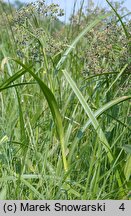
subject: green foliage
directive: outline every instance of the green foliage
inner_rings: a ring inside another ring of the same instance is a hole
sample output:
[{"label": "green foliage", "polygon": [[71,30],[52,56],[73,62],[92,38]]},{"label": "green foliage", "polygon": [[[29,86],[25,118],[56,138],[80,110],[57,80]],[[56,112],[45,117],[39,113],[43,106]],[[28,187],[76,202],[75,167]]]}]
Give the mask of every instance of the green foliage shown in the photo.
[{"label": "green foliage", "polygon": [[73,13],[69,23],[65,24],[59,21],[58,17],[64,14],[57,4],[46,5],[44,0],[23,6],[18,11],[16,8],[1,1],[1,8],[0,25],[1,29],[0,38],[0,46],[1,50],[0,55],[0,195],[1,199],[115,199],[130,199],[131,155],[131,150],[130,146],[131,140],[130,104],[131,94],[130,90],[131,85],[130,72],[131,67],[130,52],[130,27],[129,14],[123,7],[122,3],[109,3],[109,8],[94,8],[93,1],[84,12],[83,3],[77,14]]}]

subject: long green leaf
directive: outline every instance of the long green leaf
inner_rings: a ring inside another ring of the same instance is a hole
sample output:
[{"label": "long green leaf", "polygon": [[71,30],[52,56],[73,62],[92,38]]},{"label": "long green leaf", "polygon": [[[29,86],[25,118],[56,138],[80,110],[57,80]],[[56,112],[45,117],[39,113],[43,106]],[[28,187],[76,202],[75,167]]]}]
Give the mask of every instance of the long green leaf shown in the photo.
[{"label": "long green leaf", "polygon": [[[96,118],[100,116],[106,111],[112,107],[119,104],[120,103],[125,101],[131,99],[131,96],[125,96],[121,97],[111,101],[104,105],[95,112],[94,113],[95,118]],[[70,163],[72,153],[73,153],[78,141],[78,139],[79,139],[83,136],[82,135],[85,131],[91,124],[92,123],[90,119],[86,122],[86,123],[81,129],[79,133],[80,134],[80,138],[79,137],[75,137],[77,138],[75,139],[72,146],[70,150],[68,162]]]},{"label": "long green leaf", "polygon": [[62,155],[63,159],[64,167],[67,172],[68,168],[66,160],[66,156],[64,142],[64,131],[62,122],[62,118],[56,101],[54,96],[50,89],[46,86],[42,80],[31,70],[26,67],[26,65],[22,64],[20,61],[16,60],[15,61],[19,64],[24,68],[29,70],[28,71],[34,78],[38,83],[41,89],[44,94],[44,96],[45,96],[51,111],[54,121],[56,124],[57,129],[57,133],[58,133],[61,145]]},{"label": "long green leaf", "polygon": [[52,92],[51,91],[37,75],[27,66],[23,64],[23,63],[16,59],[13,59],[15,62],[22,66],[23,69],[17,72],[16,74],[11,77],[0,87],[0,91],[1,91],[6,87],[17,79],[28,71],[33,77],[36,80],[40,87],[47,101],[51,111],[54,121],[56,125],[58,135],[60,140],[62,155],[64,167],[65,171],[69,170],[68,169],[66,158],[65,148],[64,137],[64,131],[62,122],[62,118],[60,112],[55,98]]},{"label": "long green leaf", "polygon": [[38,198],[39,199],[43,199],[41,200],[45,199],[43,195],[33,186],[32,187],[32,183],[31,185],[28,181],[21,177],[21,181],[35,194]]},{"label": "long green leaf", "polygon": [[114,81],[113,81],[105,93],[106,94],[109,92],[112,87],[117,81],[123,73],[127,67],[128,65],[127,63],[121,70]]},{"label": "long green leaf", "polygon": [[[76,84],[73,80],[69,74],[66,70],[63,70],[63,73],[64,75],[71,87],[78,99],[86,113],[90,119],[93,126],[96,131],[99,138],[105,149],[105,150],[107,153],[108,158],[110,163],[112,163],[114,159],[111,150],[110,146],[100,126],[91,109],[83,96],[78,88]],[[116,172],[116,176],[119,186],[122,187],[122,184],[120,176],[118,169]]]},{"label": "long green leaf", "polygon": [[77,87],[75,82],[74,82],[69,74],[66,70],[63,70],[63,73],[65,77],[69,83],[71,87],[76,95],[81,104],[89,118],[92,124],[98,135],[98,136],[103,144],[107,153],[108,153],[108,155],[110,162],[113,160],[113,157],[111,153],[110,147],[102,130],[97,120],[94,115],[94,114],[88,104],[78,88]]},{"label": "long green leaf", "polygon": [[17,79],[23,75],[27,72],[29,68],[33,67],[32,66],[28,66],[30,67],[27,67],[27,69],[23,68],[21,69],[13,75],[3,83],[0,87],[0,92],[5,89],[6,89],[7,86],[12,83]]},{"label": "long green leaf", "polygon": [[[100,108],[95,112],[94,111],[94,115],[96,118],[100,116],[101,115],[110,108],[113,107],[113,106],[125,101],[131,99],[131,96],[124,96],[119,98],[118,98],[111,101],[107,103]],[[91,124],[91,120],[89,119],[83,127],[81,131],[84,132],[89,125]]]}]

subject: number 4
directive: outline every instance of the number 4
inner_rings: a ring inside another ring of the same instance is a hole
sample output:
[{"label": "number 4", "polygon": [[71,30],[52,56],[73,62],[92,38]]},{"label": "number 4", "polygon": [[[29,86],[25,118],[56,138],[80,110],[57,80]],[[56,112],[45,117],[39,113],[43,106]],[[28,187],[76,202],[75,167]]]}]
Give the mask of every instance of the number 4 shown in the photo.
[{"label": "number 4", "polygon": [[120,210],[124,211],[125,210],[124,203],[122,203],[119,208]]}]

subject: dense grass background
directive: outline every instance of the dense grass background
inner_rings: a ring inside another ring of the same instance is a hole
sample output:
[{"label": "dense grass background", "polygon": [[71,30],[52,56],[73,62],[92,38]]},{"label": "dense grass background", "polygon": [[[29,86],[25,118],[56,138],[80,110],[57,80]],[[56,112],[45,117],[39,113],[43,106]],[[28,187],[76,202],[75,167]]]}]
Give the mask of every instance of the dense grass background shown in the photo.
[{"label": "dense grass background", "polygon": [[130,193],[131,185],[130,181],[131,167],[131,114],[130,110],[131,88],[131,81],[130,77],[131,61],[130,55],[131,51],[130,37],[131,23],[129,19],[130,13],[124,10],[121,4],[109,4],[109,8],[95,8],[91,5],[83,14],[83,3],[77,14],[73,13],[69,23],[66,24],[59,22],[58,17],[63,15],[63,11],[58,6],[54,4],[47,6],[44,1],[27,5],[17,10],[11,5],[7,5],[0,1],[1,6],[0,27],[1,25],[0,42],[0,156],[0,186],[1,190],[0,195],[0,199],[130,199]]}]

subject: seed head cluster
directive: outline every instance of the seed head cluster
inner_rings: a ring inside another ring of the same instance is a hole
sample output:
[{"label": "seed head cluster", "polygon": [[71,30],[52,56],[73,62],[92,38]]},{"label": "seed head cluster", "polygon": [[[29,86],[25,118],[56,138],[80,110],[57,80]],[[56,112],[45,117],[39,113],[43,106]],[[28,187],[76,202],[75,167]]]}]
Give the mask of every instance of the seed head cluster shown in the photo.
[{"label": "seed head cluster", "polygon": [[65,45],[65,43],[61,41],[59,41],[59,38],[54,39],[48,32],[49,32],[49,25],[51,30],[58,22],[60,22],[57,18],[64,15],[64,11],[60,8],[58,4],[53,3],[49,5],[46,5],[44,0],[38,0],[38,1],[30,3],[23,7],[15,13],[13,21],[13,31],[15,34],[15,38],[17,46],[17,53],[18,57],[23,59],[23,58],[27,59],[31,61],[41,62],[43,59],[43,47],[46,52],[46,54],[50,56],[56,54],[64,49]]}]

